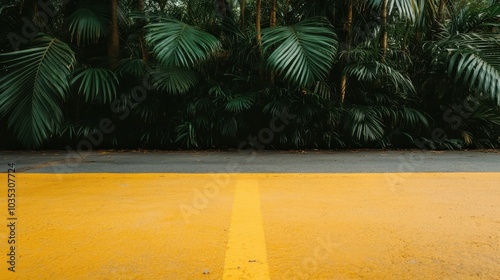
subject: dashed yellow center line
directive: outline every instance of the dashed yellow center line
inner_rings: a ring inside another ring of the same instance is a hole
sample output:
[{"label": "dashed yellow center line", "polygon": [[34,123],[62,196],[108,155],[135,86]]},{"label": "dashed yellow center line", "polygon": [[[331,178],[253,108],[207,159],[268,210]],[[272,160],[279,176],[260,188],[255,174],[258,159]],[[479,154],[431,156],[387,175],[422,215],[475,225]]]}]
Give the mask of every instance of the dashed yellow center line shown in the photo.
[{"label": "dashed yellow center line", "polygon": [[257,180],[239,180],[236,185],[229,234],[224,266],[223,280],[242,279],[257,279],[264,280],[269,279],[269,272],[266,249],[259,194],[259,185]]}]

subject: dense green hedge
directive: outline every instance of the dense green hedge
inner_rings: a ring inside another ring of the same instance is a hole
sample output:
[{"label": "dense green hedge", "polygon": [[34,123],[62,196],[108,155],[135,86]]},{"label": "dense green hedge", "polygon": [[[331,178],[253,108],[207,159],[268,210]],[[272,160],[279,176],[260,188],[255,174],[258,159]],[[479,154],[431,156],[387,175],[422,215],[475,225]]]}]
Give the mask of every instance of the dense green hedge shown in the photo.
[{"label": "dense green hedge", "polygon": [[[3,27],[0,36],[0,149],[32,148],[37,149],[97,149],[101,148],[200,149],[250,148],[261,149],[423,148],[430,149],[500,148],[500,4],[496,1],[459,1],[429,0],[418,6],[409,1],[393,0],[385,11],[379,0],[353,1],[314,1],[296,0],[263,2],[260,10],[256,9],[256,2],[247,2],[245,17],[241,17],[239,2],[214,1],[182,1],[164,6],[161,1],[122,1],[114,8],[109,1],[48,1],[55,6],[42,6],[36,1],[2,1],[0,23]],[[269,23],[276,3],[276,27]],[[255,21],[257,14],[261,16],[260,33]],[[112,43],[111,38],[119,34],[119,41]]]}]

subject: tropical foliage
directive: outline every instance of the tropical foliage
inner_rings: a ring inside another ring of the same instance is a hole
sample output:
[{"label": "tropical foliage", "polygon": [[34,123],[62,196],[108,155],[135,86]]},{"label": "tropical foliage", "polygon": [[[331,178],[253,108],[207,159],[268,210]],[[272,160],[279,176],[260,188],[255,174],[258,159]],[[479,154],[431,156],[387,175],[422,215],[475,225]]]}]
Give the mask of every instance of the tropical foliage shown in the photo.
[{"label": "tropical foliage", "polygon": [[84,139],[93,146],[85,148],[149,148],[153,149],[208,148],[302,149],[307,148],[424,148],[431,149],[500,148],[500,2],[492,0],[351,0],[335,1],[277,0],[273,1],[183,0],[178,1],[146,0],[63,1],[1,0],[0,5],[0,118],[1,148],[79,148]]}]

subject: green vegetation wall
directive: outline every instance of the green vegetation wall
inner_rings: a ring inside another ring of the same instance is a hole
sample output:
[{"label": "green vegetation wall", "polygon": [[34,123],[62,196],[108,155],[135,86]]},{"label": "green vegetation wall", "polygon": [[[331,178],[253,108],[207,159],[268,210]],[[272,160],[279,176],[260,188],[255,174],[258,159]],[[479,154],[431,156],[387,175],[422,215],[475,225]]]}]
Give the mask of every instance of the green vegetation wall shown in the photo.
[{"label": "green vegetation wall", "polygon": [[41,1],[1,0],[0,12],[0,149],[35,148],[90,150],[104,148],[191,149],[227,148],[254,149],[420,148],[427,149],[500,148],[500,2],[491,0],[474,1],[424,0],[329,0],[325,1],[291,0],[262,1],[258,0],[182,0],[178,1],[148,0],[49,0]]}]

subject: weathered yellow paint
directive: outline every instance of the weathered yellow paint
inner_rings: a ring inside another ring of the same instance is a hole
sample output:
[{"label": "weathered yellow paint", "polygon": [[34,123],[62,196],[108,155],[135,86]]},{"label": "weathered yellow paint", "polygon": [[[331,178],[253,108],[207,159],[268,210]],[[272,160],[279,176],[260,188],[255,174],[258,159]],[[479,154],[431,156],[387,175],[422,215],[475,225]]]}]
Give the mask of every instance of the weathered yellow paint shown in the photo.
[{"label": "weathered yellow paint", "polygon": [[[264,267],[258,260],[268,265],[269,279],[498,279],[500,272],[500,173],[301,174],[37,174],[17,173],[16,274],[7,270],[8,228],[0,225],[0,279],[222,279],[240,256],[232,250],[251,244],[257,261],[243,264],[253,273]],[[7,197],[5,184],[0,193],[0,219],[7,223]],[[241,257],[254,255],[250,250]]]},{"label": "weathered yellow paint", "polygon": [[[0,279],[200,279],[221,279],[232,206],[233,188],[230,182],[221,188],[216,196],[205,190],[208,183],[214,181],[210,175],[195,176],[174,174],[29,174],[18,173],[17,177],[18,205],[18,245],[17,249],[18,259],[15,275],[7,271],[6,254],[6,226],[0,226]],[[6,209],[6,195],[0,195],[0,209]],[[180,210],[183,205],[188,210],[187,214]],[[3,222],[5,214],[0,214]]]},{"label": "weathered yellow paint", "polygon": [[261,215],[258,180],[238,180],[236,185],[231,222],[231,226],[229,232],[229,237],[225,259],[225,264],[223,278],[224,280],[243,279],[255,279],[264,280],[269,279],[269,273],[265,241]]}]

